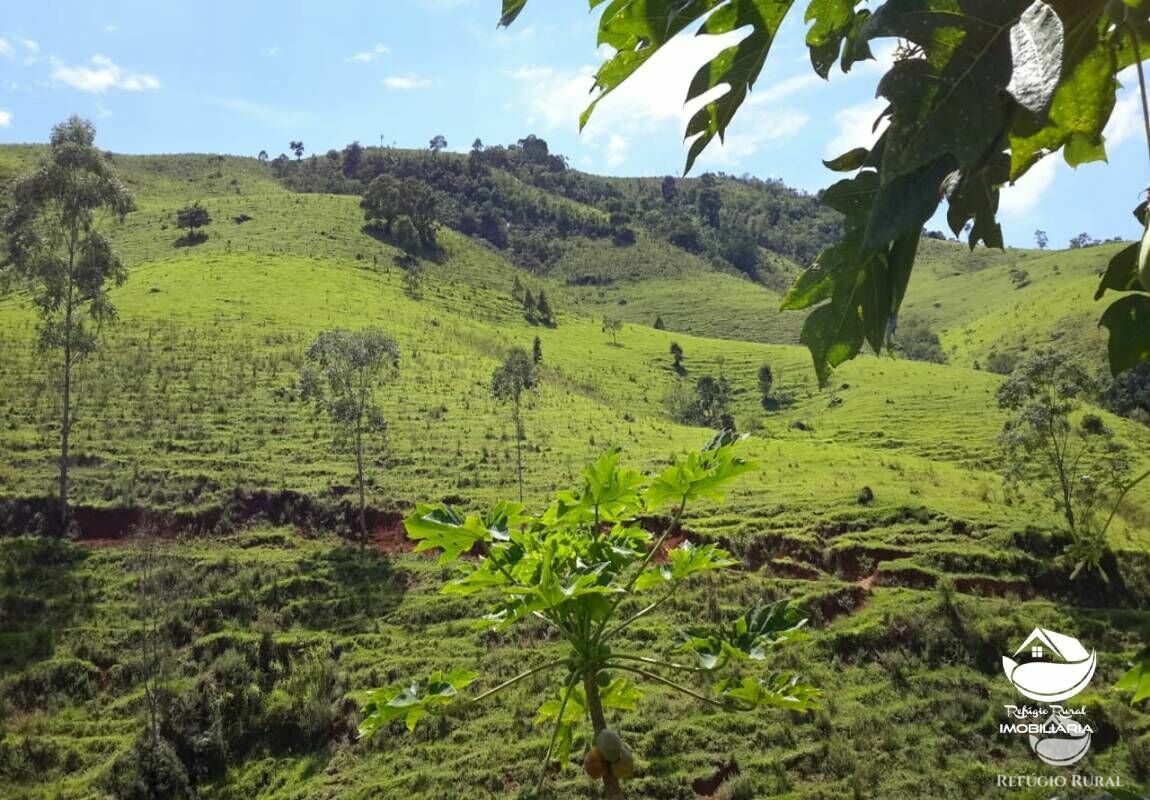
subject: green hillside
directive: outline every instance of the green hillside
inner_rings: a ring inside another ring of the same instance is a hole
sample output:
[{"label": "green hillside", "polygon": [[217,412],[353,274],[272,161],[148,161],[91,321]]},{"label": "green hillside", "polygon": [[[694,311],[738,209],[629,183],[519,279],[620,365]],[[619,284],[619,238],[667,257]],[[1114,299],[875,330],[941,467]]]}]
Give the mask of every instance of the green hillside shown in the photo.
[{"label": "green hillside", "polygon": [[[1080,630],[1099,654],[1098,676],[1080,701],[1108,732],[1088,761],[1091,771],[1143,782],[1150,773],[1150,717],[1109,689],[1150,629],[1150,491],[1131,493],[1111,530],[1110,583],[1070,581],[1056,511],[1037,488],[1004,493],[992,353],[1022,353],[1052,341],[1100,364],[1102,343],[1088,299],[1112,248],[971,254],[955,243],[929,241],[903,310],[939,333],[948,364],[864,356],[837,371],[830,391],[820,391],[798,333],[803,317],[777,311],[782,291],[817,232],[800,241],[802,219],[778,227],[781,253],[758,244],[758,274],[750,275],[702,245],[696,253],[665,238],[655,211],[661,182],[546,175],[515,164],[495,176],[507,209],[531,209],[535,226],[510,224],[506,247],[463,231],[471,200],[459,194],[414,292],[400,250],[365,232],[358,199],[333,166],[273,166],[243,157],[114,156],[139,210],[107,230],[129,273],[112,295],[120,317],[79,373],[73,476],[79,542],[31,539],[54,483],[57,425],[52,363],[34,348],[36,319],[20,286],[0,296],[0,562],[5,566],[0,631],[0,796],[18,798],[131,796],[125,786],[146,700],[140,677],[140,552],[124,538],[141,519],[173,544],[164,554],[178,616],[167,735],[205,798],[525,797],[547,735],[531,723],[545,683],[526,682],[490,713],[469,706],[406,737],[400,725],[366,744],[352,742],[358,693],[435,669],[479,665],[494,679],[519,672],[528,649],[555,650],[546,630],[528,626],[515,639],[472,627],[475,599],[439,595],[446,571],[407,550],[395,513],[432,499],[475,509],[515,494],[515,431],[509,409],[491,399],[491,373],[512,347],[542,343],[541,384],[524,408],[526,501],[535,507],[576,480],[585,462],[614,445],[645,471],[706,442],[712,431],[672,421],[667,398],[710,375],[731,383],[731,413],[758,468],[721,503],[692,510],[686,524],[694,539],[722,541],[744,564],[733,576],[700,581],[633,630],[634,643],[669,642],[674,626],[729,615],[757,600],[792,598],[811,614],[811,636],[781,653],[773,668],[799,669],[826,694],[817,714],[718,715],[657,688],[628,723],[641,763],[635,797],[687,798],[726,761],[737,761],[755,798],[1046,797],[994,789],[995,774],[1043,770],[1021,740],[997,734],[997,713],[1013,696],[999,663],[1035,625]],[[388,445],[371,456],[372,551],[359,554],[341,538],[347,527],[338,505],[355,480],[350,457],[332,447],[331,425],[298,399],[304,349],[322,329],[381,327],[400,343],[400,376],[384,393]],[[770,235],[769,206],[783,189],[719,177],[724,208]],[[1150,467],[1150,427],[1099,412],[1142,469]],[[215,219],[203,244],[181,246],[175,210],[200,200]],[[546,292],[557,312],[554,326],[532,324],[512,294],[515,284]],[[587,797],[588,781],[570,768],[551,782],[557,798]],[[0,147],[0,180],[30,165],[33,148]],[[763,408],[755,377],[770,363],[778,406]],[[604,315],[626,320],[616,343],[602,328]],[[673,369],[671,343],[683,348],[683,372]],[[561,217],[578,232],[553,237]],[[554,240],[541,259],[534,240]],[[808,216],[812,231],[834,221]]]}]

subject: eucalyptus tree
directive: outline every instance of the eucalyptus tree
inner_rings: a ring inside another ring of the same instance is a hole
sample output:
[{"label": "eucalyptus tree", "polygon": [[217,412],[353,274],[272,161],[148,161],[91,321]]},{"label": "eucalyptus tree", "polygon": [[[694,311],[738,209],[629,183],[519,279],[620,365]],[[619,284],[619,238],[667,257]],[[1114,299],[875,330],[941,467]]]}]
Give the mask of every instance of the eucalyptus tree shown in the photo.
[{"label": "eucalyptus tree", "polygon": [[53,127],[47,153],[41,159],[35,171],[16,179],[9,188],[10,206],[0,225],[7,243],[7,270],[32,285],[32,299],[40,318],[39,347],[60,354],[59,521],[63,530],[69,522],[69,459],[75,397],[74,366],[96,350],[101,327],[115,320],[116,310],[108,295],[109,284],[120,285],[126,277],[125,267],[100,229],[110,219],[121,219],[135,208],[132,194],[122,185],[105,154],[95,147],[96,128],[88,121],[75,116]]},{"label": "eucalyptus tree", "polygon": [[493,373],[491,384],[492,396],[500,403],[511,403],[513,410],[513,418],[515,431],[519,501],[523,501],[523,471],[522,442],[524,438],[524,430],[522,422],[522,399],[524,394],[536,388],[538,381],[534,360],[523,348],[515,347],[509,352],[504,361]]},{"label": "eucalyptus tree", "polygon": [[1129,455],[1098,416],[1083,413],[1083,402],[1095,396],[1098,389],[1088,373],[1067,356],[1050,349],[1035,353],[1017,367],[998,389],[998,405],[1009,414],[999,439],[1007,457],[1007,484],[1040,487],[1052,500],[1072,540],[1066,554],[1072,564],[1072,578],[1087,570],[1095,570],[1105,579],[1100,563],[1107,549],[1107,532],[1126,493],[1150,476],[1150,470],[1131,482]]},{"label": "eucalyptus tree", "polygon": [[[598,104],[678,36],[739,37],[699,68],[687,88],[685,101],[695,107],[686,124],[688,172],[710,143],[725,133],[761,73],[786,18],[805,11],[806,39],[813,71],[826,80],[836,65],[844,73],[888,47],[894,58],[876,88],[885,105],[876,121],[877,141],[824,162],[831,171],[850,174],[820,194],[821,202],[845,216],[840,240],[823,251],[793,285],[783,302],[784,309],[810,310],[800,337],[812,356],[819,382],[826,386],[833,368],[858,355],[867,343],[876,353],[888,344],[889,320],[897,315],[911,277],[925,224],[946,200],[948,222],[956,236],[966,235],[969,245],[1005,246],[998,218],[1000,188],[1025,176],[1041,159],[1061,156],[1072,166],[1107,159],[1103,133],[1115,107],[1119,72],[1136,64],[1148,147],[1150,143],[1150,108],[1142,63],[1150,48],[1150,4],[1142,0],[815,0],[725,0],[621,2],[590,1],[591,9],[601,8],[596,44],[611,51],[594,76],[595,95],[579,121],[584,126]],[[1144,202],[1134,211],[1145,231],[1142,242],[1123,250],[1111,261],[1095,298],[1113,290],[1123,295],[1103,313],[1100,324],[1109,330],[1110,367],[1114,375],[1150,358],[1150,215]],[[511,25],[530,2],[526,0],[503,0],[500,24]]]},{"label": "eucalyptus tree", "polygon": [[347,446],[354,455],[359,502],[360,545],[364,545],[367,539],[365,469],[368,445],[372,437],[383,437],[386,433],[388,424],[378,397],[379,390],[398,374],[400,356],[397,342],[381,330],[370,328],[358,331],[334,330],[322,332],[306,351],[306,364],[301,375],[301,396],[325,412],[335,428],[337,445]]}]

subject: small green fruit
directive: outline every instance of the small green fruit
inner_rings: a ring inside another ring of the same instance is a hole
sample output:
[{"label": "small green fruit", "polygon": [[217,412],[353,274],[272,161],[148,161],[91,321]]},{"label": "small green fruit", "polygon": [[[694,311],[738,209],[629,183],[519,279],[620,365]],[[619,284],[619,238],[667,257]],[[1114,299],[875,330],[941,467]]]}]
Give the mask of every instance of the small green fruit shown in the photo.
[{"label": "small green fruit", "polygon": [[597,736],[594,744],[599,750],[607,762],[612,763],[618,760],[623,753],[625,748],[619,736],[614,732],[608,729],[604,729]]}]

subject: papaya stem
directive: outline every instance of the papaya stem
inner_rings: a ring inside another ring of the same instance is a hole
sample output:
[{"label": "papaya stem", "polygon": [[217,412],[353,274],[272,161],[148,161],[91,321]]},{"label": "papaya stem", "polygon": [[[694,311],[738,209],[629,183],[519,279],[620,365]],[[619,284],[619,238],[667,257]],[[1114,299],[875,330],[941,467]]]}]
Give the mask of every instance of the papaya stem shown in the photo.
[{"label": "papaya stem", "polygon": [[539,775],[536,786],[535,792],[536,796],[541,792],[550,762],[551,755],[563,724],[563,716],[567,705],[570,699],[575,684],[579,676],[579,672],[573,672],[566,685],[564,695],[558,713],[555,726],[547,749],[543,758]]},{"label": "papaya stem", "polygon": [[1138,75],[1145,131],[1148,150],[1150,150],[1150,101],[1147,94],[1147,87],[1137,33],[1131,25],[1127,22],[1127,30],[1135,57],[1135,62]]},{"label": "papaya stem", "polygon": [[612,652],[611,658],[639,662],[649,665],[686,672],[703,673],[714,672],[703,667],[682,664],[655,659],[650,657],[618,652]]},{"label": "papaya stem", "polygon": [[638,668],[623,664],[609,664],[610,668],[628,671],[639,675],[650,680],[660,683],[700,701],[727,711],[732,710],[729,705],[713,699],[656,674]]},{"label": "papaya stem", "polygon": [[[604,712],[594,671],[587,671],[583,677],[588,710],[591,717],[595,739],[607,727]],[[604,797],[608,800],[623,800],[622,788],[617,778],[608,769],[602,780],[604,784]]]},{"label": "papaya stem", "polygon": [[519,682],[533,675],[566,664],[566,659],[555,660],[525,671],[506,681],[482,693],[471,699],[471,702],[479,702]]}]

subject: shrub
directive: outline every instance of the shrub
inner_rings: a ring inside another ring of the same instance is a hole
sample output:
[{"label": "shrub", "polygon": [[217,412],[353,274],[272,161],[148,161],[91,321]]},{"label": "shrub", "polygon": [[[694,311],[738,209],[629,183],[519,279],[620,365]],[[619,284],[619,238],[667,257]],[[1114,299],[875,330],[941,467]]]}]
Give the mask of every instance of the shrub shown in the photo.
[{"label": "shrub", "polygon": [[99,671],[95,665],[77,658],[66,657],[47,660],[34,665],[6,684],[3,692],[5,699],[19,709],[26,710],[51,705],[61,698],[75,703],[87,700],[95,696]]},{"label": "shrub", "polygon": [[916,318],[912,318],[901,322],[893,339],[893,350],[911,360],[936,363],[945,363],[947,358],[937,334],[931,330],[925,321]]},{"label": "shrub", "polygon": [[187,771],[172,745],[162,738],[146,735],[140,738],[130,751],[119,758],[113,765],[105,785],[106,790],[120,800],[177,800],[193,796]]}]

